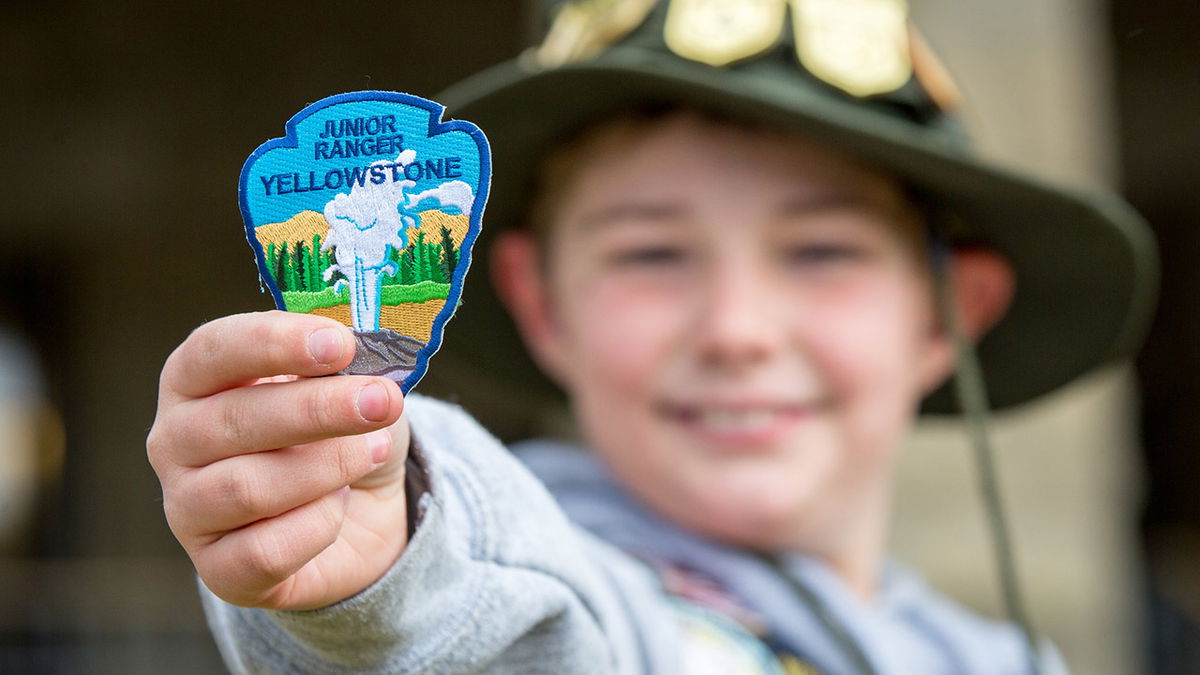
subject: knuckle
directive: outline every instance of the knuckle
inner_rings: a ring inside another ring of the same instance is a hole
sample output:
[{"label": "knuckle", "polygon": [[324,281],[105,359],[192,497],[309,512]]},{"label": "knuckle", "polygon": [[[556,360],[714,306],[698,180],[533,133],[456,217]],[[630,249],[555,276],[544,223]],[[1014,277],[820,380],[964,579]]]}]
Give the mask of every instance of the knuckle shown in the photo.
[{"label": "knuckle", "polygon": [[180,519],[180,511],[178,502],[175,494],[171,491],[163,489],[163,509],[164,515],[170,529],[175,533],[175,525]]},{"label": "knuckle", "polygon": [[183,361],[185,361],[185,347],[187,340],[174,348],[164,362],[159,378],[159,391],[160,401],[166,392],[174,389],[174,380],[178,372],[181,370]]},{"label": "knuckle", "polygon": [[335,443],[330,443],[322,454],[325,472],[330,478],[332,482],[340,486],[349,484],[361,476],[369,466],[366,460],[366,451],[360,447],[363,441],[358,437],[340,439]]},{"label": "knuckle", "polygon": [[182,384],[193,378],[195,373],[204,371],[215,359],[219,359],[219,342],[214,335],[215,329],[211,322],[196,328],[170,353],[165,361],[159,377],[159,395],[160,403],[172,393],[177,392]]},{"label": "knuckle", "polygon": [[258,473],[243,471],[223,470],[218,479],[214,492],[229,511],[231,516],[242,522],[249,522],[269,513],[271,501],[269,492],[258,477]]},{"label": "knuckle", "polygon": [[286,321],[285,317],[273,316],[268,316],[270,320],[258,321],[251,324],[247,329],[245,338],[249,344],[255,345],[261,349],[270,362],[277,364],[287,362],[287,357],[292,348],[287,331],[284,325]]},{"label": "knuckle", "polygon": [[285,579],[292,574],[292,570],[296,567],[292,559],[288,539],[269,529],[249,539],[243,562],[253,576],[271,583],[276,583]]},{"label": "knuckle", "polygon": [[254,416],[244,403],[236,399],[231,400],[227,398],[215,404],[218,408],[217,419],[223,442],[231,448],[242,451],[257,450],[256,444],[255,423]]},{"label": "knuckle", "polygon": [[279,583],[292,575],[336,539],[342,523],[341,511],[332,502],[337,500],[325,498],[310,504],[301,518],[285,522],[274,522],[249,541],[246,556],[246,563],[254,576],[271,584]]},{"label": "knuckle", "polygon": [[168,527],[177,540],[186,548],[191,538],[191,534],[188,524],[188,510],[178,495],[172,490],[163,489],[163,510]]},{"label": "knuckle", "polygon": [[193,330],[181,345],[172,354],[169,358],[178,361],[192,362],[201,365],[213,363],[220,360],[223,342],[221,335],[220,325],[215,321],[201,325]]},{"label": "knuckle", "polygon": [[146,456],[149,463],[161,482],[165,484],[168,478],[180,464],[178,456],[180,436],[172,418],[160,415],[153,424],[146,437]]},{"label": "knuckle", "polygon": [[347,413],[348,406],[346,402],[347,396],[342,382],[325,379],[312,381],[313,387],[303,406],[309,424],[312,429],[324,434],[334,434],[339,432],[348,418]]},{"label": "knuckle", "polygon": [[213,495],[206,487],[210,484],[205,478],[205,471],[185,471],[169,482],[164,482],[162,494],[164,515],[169,529],[175,537],[191,555],[191,550],[194,545],[202,543],[206,538],[202,521],[204,512],[211,510]]},{"label": "knuckle", "polygon": [[274,371],[285,373],[293,373],[300,367],[311,362],[305,337],[308,330],[309,317],[285,312],[269,312],[262,315],[262,320],[256,321],[247,328],[244,338],[251,344],[256,346]]},{"label": "knuckle", "polygon": [[314,516],[315,523],[311,531],[322,549],[333,541],[337,536],[343,521],[343,513],[340,506],[341,498],[336,495],[331,495],[315,503]]},{"label": "knuckle", "polygon": [[163,432],[157,420],[149,431],[146,441],[146,451],[148,462],[155,471],[157,475],[162,476],[166,461],[166,456],[168,453],[168,447],[166,441],[162,438]]}]

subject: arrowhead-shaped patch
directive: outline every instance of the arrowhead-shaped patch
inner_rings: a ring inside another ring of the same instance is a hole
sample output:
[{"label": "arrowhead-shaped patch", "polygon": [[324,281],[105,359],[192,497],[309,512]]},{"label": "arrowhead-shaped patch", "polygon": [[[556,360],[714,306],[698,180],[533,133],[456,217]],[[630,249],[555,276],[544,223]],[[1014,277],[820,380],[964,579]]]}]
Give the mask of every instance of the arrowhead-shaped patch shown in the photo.
[{"label": "arrowhead-shaped patch", "polygon": [[279,309],[330,316],[351,327],[356,336],[356,356],[345,373],[383,375],[398,381],[406,394],[423,375],[458,302],[480,226],[490,182],[490,154],[486,138],[475,125],[462,121],[441,121],[442,105],[414,96],[381,90],[334,95],[304,108],[286,123],[286,136],[263,143],[247,160],[241,172],[239,198],[248,240],[255,252],[260,276]]}]

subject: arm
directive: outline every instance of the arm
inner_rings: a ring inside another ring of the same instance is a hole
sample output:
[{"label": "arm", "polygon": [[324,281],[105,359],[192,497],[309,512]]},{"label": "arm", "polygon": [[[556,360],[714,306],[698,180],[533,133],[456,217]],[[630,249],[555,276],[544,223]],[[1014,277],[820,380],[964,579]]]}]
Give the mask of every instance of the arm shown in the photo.
[{"label": "arm", "polygon": [[[636,566],[572,528],[542,486],[492,438],[460,410],[414,396],[402,419],[395,385],[353,376],[309,379],[344,367],[353,348],[338,351],[336,358],[315,358],[309,345],[315,330],[332,327],[317,317],[270,313],[222,319],[197,330],[164,367],[159,410],[148,444],[151,461],[162,482],[168,522],[198,568],[210,621],[229,666],[236,672],[341,672],[365,669],[398,672],[633,672],[646,666],[640,634],[662,624],[652,611],[629,610],[652,593],[653,581]],[[420,499],[420,523],[408,541],[404,482],[410,424],[414,436],[413,459],[428,478],[428,492]],[[356,405],[365,386],[384,387],[383,405]],[[381,428],[389,441],[380,454],[372,442]],[[347,331],[339,345],[352,345]]]},{"label": "arm", "polygon": [[413,430],[413,452],[428,471],[429,491],[421,500],[421,520],[401,559],[377,584],[334,606],[307,612],[266,612],[233,607],[206,593],[205,605],[225,658],[251,672],[333,672],[362,668],[392,672],[640,672],[647,666],[637,632],[650,629],[628,611],[626,595],[651,597],[654,581],[630,562],[573,529],[536,478],[460,409],[415,396],[408,399],[406,413]]}]

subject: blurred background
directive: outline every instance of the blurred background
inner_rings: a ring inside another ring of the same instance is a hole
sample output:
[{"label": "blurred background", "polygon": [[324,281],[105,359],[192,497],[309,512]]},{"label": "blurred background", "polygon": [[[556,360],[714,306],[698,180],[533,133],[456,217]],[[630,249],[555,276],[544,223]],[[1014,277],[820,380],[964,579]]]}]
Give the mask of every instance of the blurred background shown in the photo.
[{"label": "blurred background", "polygon": [[[342,91],[379,87],[431,97],[451,82],[517,53],[537,32],[531,0],[346,5],[297,0],[288,4],[125,1],[97,3],[52,1],[0,3],[0,182],[8,196],[0,213],[0,672],[211,673],[222,669],[199,608],[192,569],[165,526],[157,482],[144,457],[144,438],[153,419],[158,371],[170,350],[198,324],[225,314],[270,308],[270,298],[260,292],[237,206],[236,183],[242,161],[260,142],[281,134],[285,119],[311,101]],[[996,441],[1027,597],[1037,626],[1059,645],[1075,673],[1200,673],[1200,500],[1196,495],[1200,430],[1200,191],[1193,186],[1200,169],[1200,4],[1192,0],[910,0],[918,25],[955,74],[968,100],[968,119],[983,150],[999,161],[1077,185],[1117,187],[1150,219],[1164,248],[1163,302],[1147,347],[1135,364],[1114,367],[996,420]],[[991,553],[962,431],[951,421],[924,423],[903,463],[894,550],[947,592],[984,613],[1000,614]]]}]

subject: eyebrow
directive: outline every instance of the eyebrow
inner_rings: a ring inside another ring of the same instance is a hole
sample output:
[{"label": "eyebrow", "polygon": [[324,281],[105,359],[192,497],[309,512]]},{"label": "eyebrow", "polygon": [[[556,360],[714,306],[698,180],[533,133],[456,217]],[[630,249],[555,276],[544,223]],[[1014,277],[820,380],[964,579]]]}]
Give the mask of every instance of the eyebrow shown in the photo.
[{"label": "eyebrow", "polygon": [[854,208],[860,208],[875,211],[887,211],[886,205],[862,195],[848,192],[826,192],[803,197],[790,199],[777,209],[778,214],[786,216],[798,216],[809,215]]},{"label": "eyebrow", "polygon": [[927,231],[918,213],[915,219],[906,216],[904,204],[866,194],[847,192],[831,191],[788,201],[778,210],[779,216],[786,219],[856,209],[874,214],[883,218],[907,241],[915,245],[923,245],[928,239],[920,234]]},{"label": "eyebrow", "polygon": [[629,202],[616,204],[586,215],[579,222],[579,230],[590,231],[615,223],[623,221],[642,221],[661,222],[681,219],[685,217],[687,210],[682,204],[671,202]]},{"label": "eyebrow", "polygon": [[[639,222],[662,223],[686,219],[689,209],[683,204],[671,201],[635,201],[615,204],[585,215],[579,220],[578,229],[584,232],[590,232],[620,222]],[[855,208],[885,213],[889,211],[888,205],[860,194],[842,191],[830,191],[794,197],[783,202],[775,211],[778,217],[805,216]]]}]

